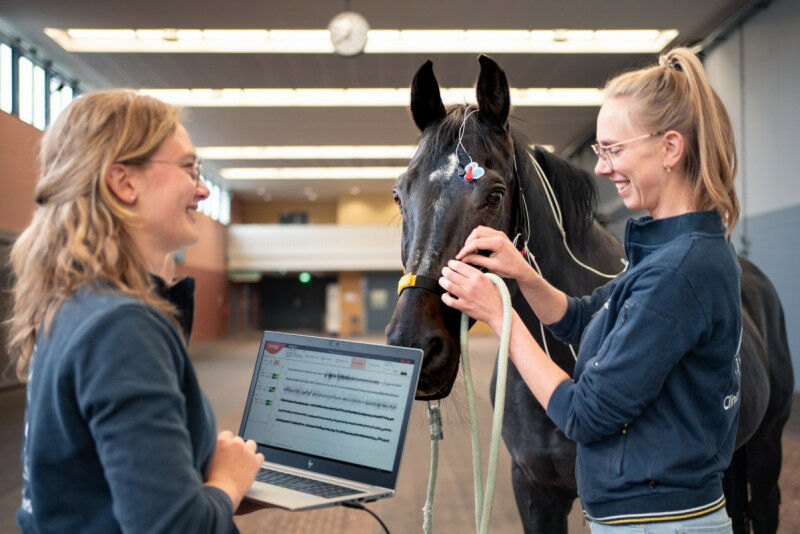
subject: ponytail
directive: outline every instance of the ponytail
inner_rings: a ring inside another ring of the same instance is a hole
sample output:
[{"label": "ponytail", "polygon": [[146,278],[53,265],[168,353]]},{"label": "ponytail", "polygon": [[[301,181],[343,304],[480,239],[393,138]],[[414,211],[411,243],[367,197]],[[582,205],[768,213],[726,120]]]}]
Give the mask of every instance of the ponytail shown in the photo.
[{"label": "ponytail", "polygon": [[709,83],[701,63],[692,51],[686,48],[676,48],[660,56],[658,65],[622,74],[608,82],[605,89],[605,98],[630,97],[640,104],[638,118],[641,125],[649,131],[678,131],[685,137],[686,145],[683,163],[686,175],[693,187],[694,208],[701,210],[717,210],[726,226],[726,237],[731,234],[739,218],[739,204],[733,181],[737,171],[737,160],[733,132],[728,114],[721,100]]}]

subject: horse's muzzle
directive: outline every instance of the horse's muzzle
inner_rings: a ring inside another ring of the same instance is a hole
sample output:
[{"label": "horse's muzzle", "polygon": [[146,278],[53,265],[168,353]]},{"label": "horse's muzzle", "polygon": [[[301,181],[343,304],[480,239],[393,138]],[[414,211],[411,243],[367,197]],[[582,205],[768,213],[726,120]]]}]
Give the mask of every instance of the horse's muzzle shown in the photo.
[{"label": "horse's muzzle", "polygon": [[433,400],[445,397],[450,393],[457,374],[459,362],[459,352],[457,340],[457,330],[459,322],[459,314],[454,310],[446,307],[434,292],[416,289],[405,291],[401,294],[391,320],[386,330],[387,342],[392,345],[420,348],[424,353],[416,399],[421,400]]}]

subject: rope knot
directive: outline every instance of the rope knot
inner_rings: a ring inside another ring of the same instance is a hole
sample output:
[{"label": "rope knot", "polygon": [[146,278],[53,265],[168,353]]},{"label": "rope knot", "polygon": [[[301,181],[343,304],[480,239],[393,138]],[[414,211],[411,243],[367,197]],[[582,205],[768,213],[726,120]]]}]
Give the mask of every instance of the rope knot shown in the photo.
[{"label": "rope knot", "polygon": [[431,440],[443,440],[443,435],[442,422],[441,417],[440,404],[439,400],[428,402],[428,407],[429,421],[431,436]]}]

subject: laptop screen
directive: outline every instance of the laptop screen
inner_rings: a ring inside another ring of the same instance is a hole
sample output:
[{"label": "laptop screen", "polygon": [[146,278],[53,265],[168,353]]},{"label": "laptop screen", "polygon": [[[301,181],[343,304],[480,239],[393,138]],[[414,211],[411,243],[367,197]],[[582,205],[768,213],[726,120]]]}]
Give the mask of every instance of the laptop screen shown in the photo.
[{"label": "laptop screen", "polygon": [[241,434],[246,439],[252,439],[270,451],[266,456],[267,461],[273,461],[274,453],[279,451],[309,457],[303,468],[313,469],[313,458],[327,460],[384,473],[392,473],[398,463],[410,407],[415,393],[421,350],[266,332],[255,368]]}]

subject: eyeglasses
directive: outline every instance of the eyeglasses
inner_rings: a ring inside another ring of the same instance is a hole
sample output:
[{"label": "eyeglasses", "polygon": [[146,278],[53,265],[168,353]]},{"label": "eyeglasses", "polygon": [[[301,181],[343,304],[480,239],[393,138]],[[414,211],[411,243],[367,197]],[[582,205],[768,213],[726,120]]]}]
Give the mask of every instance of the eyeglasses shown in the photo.
[{"label": "eyeglasses", "polygon": [[170,160],[148,160],[144,163],[150,163],[173,164],[178,166],[185,170],[192,178],[196,183],[200,178],[202,167],[202,163],[200,159],[195,159],[192,161],[186,162]]},{"label": "eyeglasses", "polygon": [[655,132],[646,134],[633,138],[608,145],[602,145],[598,143],[591,144],[591,147],[597,156],[607,163],[611,172],[613,172],[613,163],[612,159],[619,155],[622,146],[633,142],[651,137],[662,135],[665,132]]}]

